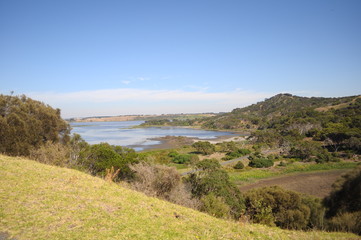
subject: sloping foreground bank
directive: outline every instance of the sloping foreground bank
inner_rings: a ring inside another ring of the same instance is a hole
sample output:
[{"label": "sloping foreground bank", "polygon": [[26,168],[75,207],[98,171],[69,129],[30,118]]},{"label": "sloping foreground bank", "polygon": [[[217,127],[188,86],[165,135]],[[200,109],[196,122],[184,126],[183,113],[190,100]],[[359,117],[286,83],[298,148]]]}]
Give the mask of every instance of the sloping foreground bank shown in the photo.
[{"label": "sloping foreground bank", "polygon": [[19,240],[24,239],[360,239],[356,235],[344,233],[338,233],[289,231],[257,225],[243,224],[214,218],[202,213],[153,198],[149,198],[142,194],[74,170],[45,165],[21,158],[16,158],[0,155],[0,233]]}]

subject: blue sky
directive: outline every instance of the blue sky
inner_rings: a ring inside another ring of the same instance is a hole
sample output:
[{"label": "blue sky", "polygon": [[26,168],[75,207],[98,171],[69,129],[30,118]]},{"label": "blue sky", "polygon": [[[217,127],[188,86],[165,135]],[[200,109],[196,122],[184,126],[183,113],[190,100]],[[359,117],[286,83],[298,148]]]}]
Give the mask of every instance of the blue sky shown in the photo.
[{"label": "blue sky", "polygon": [[161,113],[221,112],[248,105],[282,92],[303,96],[335,97],[361,94],[361,0],[306,0],[300,1],[262,0],[242,1],[222,0],[142,1],[138,0],[96,1],[67,0],[63,1],[36,1],[0,0],[0,93],[9,94],[11,90],[17,95],[23,94],[61,109],[63,117]]}]

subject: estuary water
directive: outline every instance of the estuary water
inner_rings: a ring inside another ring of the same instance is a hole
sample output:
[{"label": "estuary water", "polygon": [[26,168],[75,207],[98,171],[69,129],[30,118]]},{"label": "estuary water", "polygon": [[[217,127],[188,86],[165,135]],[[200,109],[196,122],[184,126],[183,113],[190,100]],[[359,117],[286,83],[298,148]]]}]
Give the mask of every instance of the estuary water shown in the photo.
[{"label": "estuary water", "polygon": [[203,130],[189,128],[171,127],[160,127],[138,128],[131,128],[145,122],[143,121],[125,121],[123,122],[76,122],[70,123],[72,129],[72,133],[80,134],[84,140],[91,144],[95,144],[103,142],[106,142],[112,145],[117,145],[131,147],[138,151],[140,151],[161,143],[162,142],[154,140],[154,138],[169,136],[180,136],[203,139],[214,139],[220,136],[231,135],[234,133],[228,132],[223,132]]}]

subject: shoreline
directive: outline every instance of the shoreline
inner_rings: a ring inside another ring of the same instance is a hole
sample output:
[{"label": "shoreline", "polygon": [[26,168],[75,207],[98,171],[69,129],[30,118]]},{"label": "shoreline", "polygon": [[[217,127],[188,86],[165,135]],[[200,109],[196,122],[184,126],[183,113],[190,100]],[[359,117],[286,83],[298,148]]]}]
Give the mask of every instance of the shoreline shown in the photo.
[{"label": "shoreline", "polygon": [[136,148],[138,147],[144,149],[139,151],[140,152],[155,150],[159,150],[177,148],[187,145],[189,146],[196,142],[201,141],[207,141],[211,143],[211,144],[215,144],[224,142],[228,142],[233,141],[238,142],[245,141],[248,134],[242,133],[233,133],[229,135],[223,135],[212,138],[202,139],[194,137],[171,136],[160,137],[156,138],[151,138],[149,139],[161,142],[158,144],[150,145],[146,146],[140,145],[133,145],[128,147]]}]

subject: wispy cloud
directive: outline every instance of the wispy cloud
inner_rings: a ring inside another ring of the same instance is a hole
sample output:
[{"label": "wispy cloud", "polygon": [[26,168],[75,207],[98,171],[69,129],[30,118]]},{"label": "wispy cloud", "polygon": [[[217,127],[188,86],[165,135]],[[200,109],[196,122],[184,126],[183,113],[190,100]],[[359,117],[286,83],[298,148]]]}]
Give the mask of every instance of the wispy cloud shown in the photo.
[{"label": "wispy cloud", "polygon": [[224,92],[207,92],[203,90],[194,91],[172,90],[151,90],[128,88],[120,88],[118,89],[108,89],[100,90],[82,91],[65,93],[47,92],[36,92],[30,93],[31,96],[46,100],[55,101],[68,101],[75,102],[73,101],[88,102],[110,102],[127,100],[148,101],[221,101],[229,101],[242,102],[247,101],[247,102],[262,98],[269,97],[271,93],[257,93],[239,90]]},{"label": "wispy cloud", "polygon": [[125,80],[123,81],[122,82],[122,83],[127,85],[131,83],[131,81]]},{"label": "wispy cloud", "polygon": [[144,77],[137,77],[137,80],[142,81],[150,80],[150,78]]},{"label": "wispy cloud", "polygon": [[[135,108],[137,114],[146,113],[165,113],[188,112],[205,112],[211,111],[216,112],[229,111],[237,107],[242,107],[256,102],[274,95],[270,93],[259,93],[239,90],[220,92],[212,92],[204,90],[191,91],[179,90],[152,90],[129,88],[121,88],[117,89],[110,89],[81,91],[64,93],[50,92],[35,92],[27,94],[32,98],[43,101],[53,106],[61,108],[65,116],[79,116],[81,111],[85,108],[91,108],[91,112],[80,114],[83,115],[88,115],[106,114],[104,109],[117,109],[119,115],[119,109],[129,112],[124,112],[121,114],[135,114]],[[108,110],[110,115],[117,114]],[[70,113],[70,107],[73,113]]]},{"label": "wispy cloud", "polygon": [[192,89],[200,91],[205,91],[209,89],[209,87],[205,86],[188,85],[187,84],[184,88],[188,89]]}]

